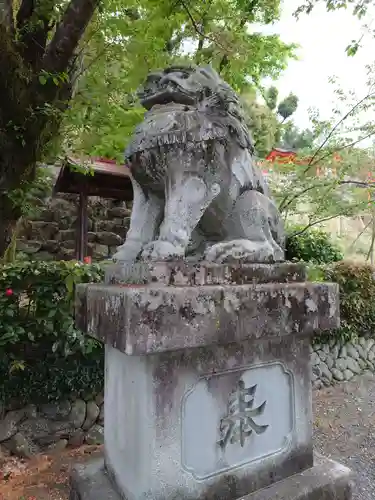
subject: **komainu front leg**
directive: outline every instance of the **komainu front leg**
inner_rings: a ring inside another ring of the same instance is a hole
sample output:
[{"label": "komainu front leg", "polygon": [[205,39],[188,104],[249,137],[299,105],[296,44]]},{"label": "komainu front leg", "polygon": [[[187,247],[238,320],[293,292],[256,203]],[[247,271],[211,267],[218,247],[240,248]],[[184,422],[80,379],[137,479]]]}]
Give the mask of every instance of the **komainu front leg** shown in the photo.
[{"label": "komainu front leg", "polygon": [[214,245],[206,252],[206,260],[219,263],[238,261],[243,262],[271,263],[284,260],[284,238],[283,225],[274,202],[259,192],[255,191],[247,191],[240,196],[236,202],[231,215],[226,222],[228,236],[227,241]]},{"label": "komainu front leg", "polygon": [[154,239],[161,221],[164,201],[160,199],[151,193],[145,193],[137,182],[132,177],[133,193],[133,204],[130,225],[129,229],[127,233],[125,243],[117,249],[117,253],[113,257],[114,261],[129,262],[135,261],[145,245]]},{"label": "komainu front leg", "polygon": [[207,208],[220,191],[219,185],[215,183],[208,185],[200,177],[194,176],[186,176],[176,180],[167,187],[166,202],[164,213],[164,219],[160,227],[159,238],[145,247],[142,253],[142,259],[163,260],[184,257],[193,231]]}]

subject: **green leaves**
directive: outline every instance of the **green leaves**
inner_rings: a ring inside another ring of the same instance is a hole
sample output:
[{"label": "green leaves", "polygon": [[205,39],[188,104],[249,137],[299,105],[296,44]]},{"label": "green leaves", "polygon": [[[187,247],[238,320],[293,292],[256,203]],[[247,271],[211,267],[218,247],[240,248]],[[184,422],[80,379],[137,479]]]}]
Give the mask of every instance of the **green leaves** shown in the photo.
[{"label": "green leaves", "polygon": [[286,242],[286,259],[290,261],[296,260],[308,262],[316,264],[325,264],[339,261],[343,259],[343,255],[339,247],[333,243],[329,235],[324,231],[317,229],[308,229],[305,232],[303,226],[292,227],[294,228],[289,227]]},{"label": "green leaves", "polygon": [[85,265],[73,262],[17,262],[0,267],[0,316],[2,320],[0,324],[0,349],[11,343],[23,342],[42,343],[51,344],[51,351],[58,350],[65,354],[85,350],[85,340],[83,334],[75,328],[73,314],[74,291],[77,283],[83,283],[99,281],[102,275],[99,265]]},{"label": "green leaves", "polygon": [[75,327],[73,314],[75,286],[79,283],[96,282],[102,280],[102,269],[97,265],[85,265],[75,262],[18,262],[0,266],[0,401],[7,399],[19,399],[26,403],[33,399],[59,399],[70,392],[80,393],[95,388],[100,391],[103,383],[103,351],[99,343],[85,336]]},{"label": "green leaves", "polygon": [[129,140],[136,125],[142,120],[144,111],[137,102],[135,92],[150,70],[177,63],[212,64],[238,92],[255,85],[265,77],[275,77],[286,67],[287,61],[294,53],[294,46],[283,43],[277,35],[265,35],[250,28],[252,23],[271,23],[279,16],[279,0],[262,0],[258,2],[215,0],[207,2],[193,1],[172,3],[168,0],[128,0],[126,6],[118,0],[106,0],[87,33],[84,46],[86,71],[81,75],[73,104],[66,116],[63,145],[66,151],[96,156],[105,156],[122,162],[124,147]]}]

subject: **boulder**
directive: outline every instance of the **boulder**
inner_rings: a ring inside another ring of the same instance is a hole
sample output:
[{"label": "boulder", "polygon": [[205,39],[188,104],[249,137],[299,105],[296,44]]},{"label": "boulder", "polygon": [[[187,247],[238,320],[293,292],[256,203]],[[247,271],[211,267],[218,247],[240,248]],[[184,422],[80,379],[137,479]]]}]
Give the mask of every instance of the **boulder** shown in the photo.
[{"label": "boulder", "polygon": [[95,424],[87,433],[85,437],[85,442],[90,445],[99,445],[103,444],[104,440],[104,429],[101,425],[97,424]]},{"label": "boulder", "polygon": [[104,231],[96,232],[96,236],[99,243],[103,245],[110,246],[115,246],[123,244],[123,240],[120,236],[113,232]]},{"label": "boulder", "polygon": [[88,431],[93,425],[96,421],[99,415],[100,411],[100,410],[97,404],[93,401],[88,401],[86,407],[86,417],[82,427],[83,430]]},{"label": "boulder", "polygon": [[30,439],[25,436],[20,432],[18,432],[4,444],[7,448],[12,454],[22,458],[30,458],[34,455],[40,452],[40,448]]},{"label": "boulder", "polygon": [[51,420],[59,420],[67,417],[71,411],[71,406],[72,408],[71,402],[67,401],[60,401],[62,402],[50,403],[44,404],[40,406],[40,412],[46,417]]},{"label": "boulder", "polygon": [[68,418],[72,425],[76,428],[81,428],[86,418],[86,402],[80,399],[76,399],[72,404],[71,412],[70,413]]},{"label": "boulder", "polygon": [[26,416],[25,409],[9,411],[1,421],[0,419],[0,443],[5,441],[9,439],[17,433],[18,427],[20,423]]}]

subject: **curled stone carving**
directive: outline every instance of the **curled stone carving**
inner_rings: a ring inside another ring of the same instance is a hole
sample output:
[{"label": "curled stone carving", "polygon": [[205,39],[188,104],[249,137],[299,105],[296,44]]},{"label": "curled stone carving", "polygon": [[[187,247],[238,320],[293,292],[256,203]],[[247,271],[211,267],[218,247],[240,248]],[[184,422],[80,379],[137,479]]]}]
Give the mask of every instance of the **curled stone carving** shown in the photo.
[{"label": "curled stone carving", "polygon": [[144,120],[137,128],[125,154],[132,176],[134,199],[130,226],[125,242],[114,256],[115,260],[130,263],[136,260],[166,260],[184,257],[221,263],[233,261],[252,262],[274,262],[284,260],[284,234],[282,222],[261,172],[255,165],[251,138],[243,117],[239,99],[233,89],[210,67],[179,67],[175,66],[149,75],[139,95],[142,104],[147,110]]}]

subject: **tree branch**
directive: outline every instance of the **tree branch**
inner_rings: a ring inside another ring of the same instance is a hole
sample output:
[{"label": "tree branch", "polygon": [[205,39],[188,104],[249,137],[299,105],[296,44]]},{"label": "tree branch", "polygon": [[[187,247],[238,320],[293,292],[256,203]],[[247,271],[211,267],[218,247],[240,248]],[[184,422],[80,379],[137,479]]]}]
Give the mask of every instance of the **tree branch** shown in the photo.
[{"label": "tree branch", "polygon": [[225,47],[215,39],[214,38],[207,35],[201,30],[191,13],[188,7],[184,1],[185,0],[179,0],[180,3],[184,9],[188,16],[194,29],[197,33],[198,35],[204,39],[208,40],[215,44],[219,47],[225,52],[228,52],[228,49]]},{"label": "tree branch", "polygon": [[311,158],[308,164],[309,166],[312,165],[314,160],[318,154],[327,143],[328,141],[337,129],[354,111],[368,99],[375,96],[375,93],[372,92],[368,94],[354,105],[335,125],[327,136],[322,143],[317,149]]},{"label": "tree branch", "polygon": [[336,214],[334,215],[328,216],[326,217],[312,222],[307,225],[301,230],[291,234],[290,237],[293,237],[298,236],[302,234],[310,228],[316,225],[326,221],[331,220],[340,216],[340,214]]},{"label": "tree branch", "polygon": [[63,16],[61,21],[57,27],[54,37],[48,46],[45,54],[43,58],[43,69],[50,73],[60,73],[66,71],[83,34],[95,11],[99,4],[99,0],[71,0]]},{"label": "tree branch", "polygon": [[[329,186],[330,182],[328,181],[321,184],[309,186],[300,191],[292,196],[289,200],[285,196],[279,205],[279,210],[281,212],[288,208],[293,202],[295,200],[304,194],[316,188],[320,188],[325,186]],[[338,181],[336,186],[349,185],[355,185],[364,188],[375,189],[375,184],[367,182],[362,181],[350,180],[344,181]]]},{"label": "tree branch", "polygon": [[22,55],[26,61],[34,67],[38,67],[44,54],[47,42],[49,32],[53,27],[51,20],[54,8],[54,2],[51,0],[22,0],[22,2],[16,18],[17,22],[18,38],[17,44]]}]

